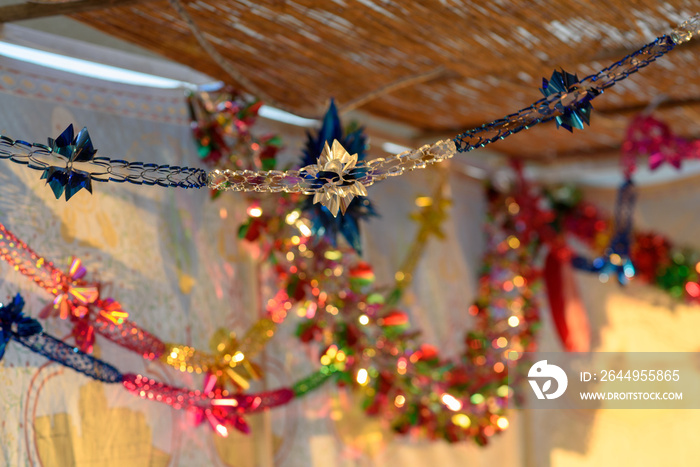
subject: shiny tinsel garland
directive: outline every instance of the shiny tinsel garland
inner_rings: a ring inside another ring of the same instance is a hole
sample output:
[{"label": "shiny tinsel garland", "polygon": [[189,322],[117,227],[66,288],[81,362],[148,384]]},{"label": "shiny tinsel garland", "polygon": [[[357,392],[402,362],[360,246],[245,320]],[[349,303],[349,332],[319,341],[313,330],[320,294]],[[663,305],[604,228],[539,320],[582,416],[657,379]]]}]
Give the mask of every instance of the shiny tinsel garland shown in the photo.
[{"label": "shiny tinsel garland", "polygon": [[[269,170],[264,171],[216,169],[208,173],[202,169],[117,160],[104,157],[95,157],[95,151],[85,129],[74,138],[72,127],[47,145],[16,140],[3,135],[0,139],[0,157],[41,171],[57,197],[65,193],[67,200],[81,189],[92,190],[92,181],[110,181],[170,187],[193,188],[207,187],[218,190],[316,194],[315,200],[333,209],[350,195],[356,196],[365,193],[366,188],[378,181],[451,158],[458,152],[465,152],[482,147],[540,123],[556,119],[557,124],[569,129],[580,128],[590,115],[590,102],[605,90],[666,54],[677,45],[688,41],[700,32],[700,15],[695,15],[676,28],[671,34],[662,36],[619,61],[597,73],[579,80],[575,76],[565,72],[555,72],[549,81],[545,80],[542,90],[545,97],[527,107],[505,117],[463,133],[451,140],[441,141],[386,158],[381,158],[366,162],[358,161],[357,155],[334,149],[328,153],[326,160],[289,171]],[[331,140],[328,147],[336,146]]]}]

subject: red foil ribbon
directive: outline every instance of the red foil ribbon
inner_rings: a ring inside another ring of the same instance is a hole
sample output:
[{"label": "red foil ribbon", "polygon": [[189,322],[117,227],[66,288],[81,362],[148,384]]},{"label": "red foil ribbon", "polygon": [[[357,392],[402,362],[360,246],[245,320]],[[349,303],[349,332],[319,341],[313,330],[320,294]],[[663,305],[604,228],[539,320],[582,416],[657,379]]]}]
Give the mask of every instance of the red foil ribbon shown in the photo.
[{"label": "red foil ribbon", "polygon": [[228,436],[227,424],[245,433],[249,432],[248,424],[242,419],[243,415],[268,409],[288,403],[294,396],[293,391],[288,388],[243,395],[233,395],[229,396],[227,392],[216,388],[208,392],[197,390],[193,391],[159,382],[141,375],[133,374],[124,374],[123,379],[123,385],[130,392],[142,398],[164,403],[169,405],[176,409],[184,409],[189,411],[195,416],[195,423],[199,424],[205,420],[209,422],[218,434],[222,436]]},{"label": "red foil ribbon", "polygon": [[74,325],[73,334],[79,347],[84,351],[89,352],[94,342],[94,334],[98,333],[120,346],[142,355],[145,359],[152,360],[159,358],[165,352],[165,344],[152,334],[142,329],[132,322],[124,318],[127,314],[122,309],[119,303],[110,298],[103,299],[99,298],[99,284],[89,284],[82,281],[85,271],[77,259],[73,260],[68,274],[63,272],[39,255],[7,229],[4,225],[0,224],[0,258],[9,263],[13,268],[56,297],[53,303],[40,313],[45,318],[56,313],[63,319],[70,318]]},{"label": "red foil ribbon", "polygon": [[586,352],[590,350],[590,338],[591,334],[589,321],[578,290],[575,280],[573,268],[571,264],[571,251],[564,247],[557,248],[553,247],[546,257],[543,275],[552,316],[557,332],[564,347],[567,351],[578,352]]},{"label": "red foil ribbon", "polygon": [[20,240],[2,224],[0,224],[0,259],[5,260],[9,264],[17,271],[33,280],[38,285],[53,295],[57,295],[59,291],[57,287],[68,280],[67,276],[50,262],[46,260],[35,252],[25,243]]},{"label": "red foil ribbon", "polygon": [[148,360],[154,360],[159,358],[165,352],[166,346],[161,340],[152,334],[130,321],[125,320],[120,324],[116,324],[111,320],[99,314],[95,319],[93,323],[95,331],[104,337],[118,345],[141,355]]}]

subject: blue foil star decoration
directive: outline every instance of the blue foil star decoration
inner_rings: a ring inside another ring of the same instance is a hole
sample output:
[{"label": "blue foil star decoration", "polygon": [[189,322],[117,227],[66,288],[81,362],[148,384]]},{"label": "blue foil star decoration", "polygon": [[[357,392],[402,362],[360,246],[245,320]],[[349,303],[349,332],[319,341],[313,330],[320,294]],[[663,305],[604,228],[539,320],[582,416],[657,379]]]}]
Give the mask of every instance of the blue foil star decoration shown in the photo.
[{"label": "blue foil star decoration", "polygon": [[[363,196],[356,196],[349,204],[344,214],[335,217],[329,209],[321,204],[314,204],[313,197],[309,197],[303,202],[302,209],[311,221],[312,234],[318,239],[323,238],[336,247],[338,235],[342,235],[351,247],[361,255],[362,251],[360,228],[360,222],[377,214],[370,200]],[[323,119],[321,127],[316,135],[307,132],[307,140],[301,160],[301,167],[317,164],[326,143],[330,146],[334,140],[338,141],[349,154],[357,154],[358,162],[366,158],[367,140],[362,127],[344,133],[335,103],[332,99],[330,105]],[[350,182],[363,175],[346,175],[346,180]]]},{"label": "blue foil star decoration", "polygon": [[93,160],[96,152],[92,144],[87,128],[83,128],[75,137],[72,123],[56,139],[48,138],[48,145],[53,152],[67,158],[66,167],[52,166],[44,170],[41,178],[46,180],[58,200],[64,192],[66,201],[82,189],[92,193],[91,177],[89,173],[73,168],[74,162],[87,162]]},{"label": "blue foil star decoration", "polygon": [[625,285],[635,276],[636,272],[630,257],[630,247],[632,239],[632,219],[636,196],[635,186],[631,180],[627,179],[619,189],[615,209],[615,232],[608,247],[603,255],[592,260],[579,256],[572,258],[572,266],[581,270],[597,273],[602,281],[606,281],[612,275],[616,277],[620,285]]},{"label": "blue foil star decoration", "polygon": [[626,285],[634,276],[636,272],[634,267],[629,257],[621,255],[608,249],[605,256],[597,257],[591,261],[580,256],[572,258],[572,266],[580,270],[597,273],[604,283],[610,276],[614,276],[620,285]]},{"label": "blue foil star decoration", "polygon": [[[564,106],[561,101],[556,104],[557,109],[561,111],[562,115],[555,117],[557,128],[562,127],[571,132],[575,129],[584,130],[583,122],[590,126],[590,116],[593,109],[589,99],[569,107]],[[549,81],[543,77],[541,92],[546,97],[559,93],[566,93],[571,92],[576,89],[576,86],[579,82],[577,75],[569,73],[563,70],[559,71],[554,70]]]},{"label": "blue foil star decoration", "polygon": [[23,315],[24,300],[18,293],[9,305],[0,305],[0,360],[3,358],[7,345],[13,336],[18,337],[26,337],[42,332],[42,326],[37,320]]}]

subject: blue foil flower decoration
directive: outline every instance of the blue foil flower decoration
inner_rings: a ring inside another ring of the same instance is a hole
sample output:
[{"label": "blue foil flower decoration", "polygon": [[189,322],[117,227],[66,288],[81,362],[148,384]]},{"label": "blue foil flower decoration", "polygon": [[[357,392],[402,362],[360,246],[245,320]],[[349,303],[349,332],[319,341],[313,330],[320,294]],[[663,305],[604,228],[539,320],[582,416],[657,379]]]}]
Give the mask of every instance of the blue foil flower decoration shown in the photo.
[{"label": "blue foil flower decoration", "polygon": [[57,139],[48,138],[48,144],[53,152],[68,158],[66,168],[52,166],[44,170],[41,178],[46,180],[57,200],[64,192],[66,201],[82,189],[92,192],[90,173],[73,168],[74,162],[85,162],[92,161],[96,152],[92,144],[88,131],[85,127],[74,138],[74,129],[71,123]]},{"label": "blue foil flower decoration", "polygon": [[25,303],[21,296],[17,294],[11,303],[0,307],[0,361],[3,357],[8,343],[13,336],[22,337],[26,337],[42,332],[42,326],[37,320],[23,315],[22,311]]},{"label": "blue foil flower decoration", "polygon": [[[328,208],[320,204],[314,204],[312,197],[306,198],[301,209],[310,217],[312,234],[317,238],[323,238],[333,245],[337,247],[337,238],[341,234],[358,254],[362,253],[360,229],[360,222],[377,214],[368,197],[358,196],[351,201],[343,215],[334,216]],[[301,167],[317,164],[325,145],[332,145],[334,140],[338,141],[349,154],[357,154],[358,161],[364,160],[366,156],[367,139],[362,127],[356,129],[345,134],[343,130],[335,103],[332,99],[330,105],[325,115],[321,127],[316,135],[307,132],[307,142],[302,154]],[[354,175],[344,177],[349,181],[363,176],[357,170]]]},{"label": "blue foil flower decoration", "polygon": [[[555,105],[562,113],[562,115],[555,117],[557,128],[562,127],[573,133],[574,127],[580,130],[584,129],[583,122],[590,126],[590,116],[593,109],[589,99],[584,102],[580,102],[571,107],[564,106],[560,101]],[[579,82],[577,75],[569,73],[563,70],[559,71],[554,70],[549,81],[543,77],[541,92],[546,97],[554,94],[571,92],[576,89],[576,86]]]},{"label": "blue foil flower decoration", "polygon": [[626,285],[634,276],[636,272],[630,257],[630,246],[632,238],[632,219],[636,196],[635,186],[631,180],[627,179],[619,189],[615,209],[615,231],[610,244],[603,255],[592,260],[579,256],[572,258],[572,266],[581,270],[598,273],[601,280],[606,279],[611,275],[615,275],[620,285]]}]

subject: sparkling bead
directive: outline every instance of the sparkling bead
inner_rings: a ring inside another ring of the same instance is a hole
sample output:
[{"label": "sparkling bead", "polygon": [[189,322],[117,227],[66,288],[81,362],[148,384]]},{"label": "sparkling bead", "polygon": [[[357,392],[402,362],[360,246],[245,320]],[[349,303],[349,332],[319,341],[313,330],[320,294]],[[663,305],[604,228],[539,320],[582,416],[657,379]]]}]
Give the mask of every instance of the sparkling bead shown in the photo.
[{"label": "sparkling bead", "polygon": [[297,176],[293,176],[290,172],[285,178],[280,181],[280,184],[286,192],[293,192],[300,187],[300,183],[302,182],[302,178]]},{"label": "sparkling bead", "polygon": [[385,159],[383,158],[377,158],[367,162],[367,167],[371,169],[375,168],[380,167],[385,163]]},{"label": "sparkling bead", "polygon": [[224,171],[216,169],[208,174],[207,181],[207,185],[211,188],[217,189],[228,180]]},{"label": "sparkling bead", "polygon": [[412,150],[409,155],[409,158],[413,160],[418,160],[422,159],[423,155],[423,151],[421,150],[424,148],[419,148],[421,149]]},{"label": "sparkling bead", "polygon": [[671,37],[674,43],[678,44],[689,41],[694,35],[700,35],[700,14],[697,14],[691,18],[680,25],[671,33]]},{"label": "sparkling bead", "polygon": [[399,162],[403,162],[409,160],[410,160],[412,151],[410,150],[406,150],[408,151],[404,151],[397,155],[396,154],[396,158]]},{"label": "sparkling bead", "polygon": [[404,171],[404,167],[397,166],[393,166],[395,167],[391,167],[387,172],[387,176],[397,176],[402,175]]},{"label": "sparkling bead", "polygon": [[692,32],[684,30],[675,30],[671,35],[672,40],[676,44],[680,44],[689,41],[692,37]]}]

